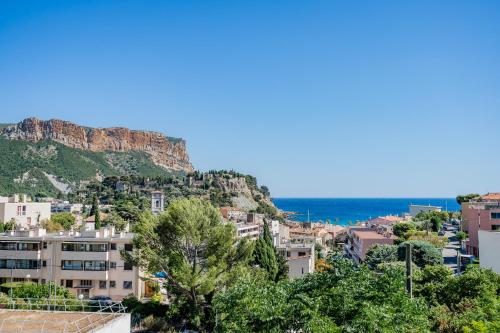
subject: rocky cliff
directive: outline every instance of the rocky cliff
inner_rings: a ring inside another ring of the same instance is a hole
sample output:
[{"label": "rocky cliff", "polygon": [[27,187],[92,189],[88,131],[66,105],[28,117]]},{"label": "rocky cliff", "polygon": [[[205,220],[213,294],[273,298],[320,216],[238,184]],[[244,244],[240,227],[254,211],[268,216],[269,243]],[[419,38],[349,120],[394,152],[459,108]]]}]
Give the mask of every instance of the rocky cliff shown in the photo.
[{"label": "rocky cliff", "polygon": [[45,140],[57,142],[69,147],[96,152],[120,152],[137,151],[147,153],[155,164],[169,170],[189,172],[193,170],[187,151],[185,141],[181,139],[167,137],[160,133],[145,131],[138,131],[125,128],[88,128],[66,121],[53,119],[45,121],[34,118],[28,118],[16,124],[0,129],[0,135],[13,140],[24,140],[34,142]]}]

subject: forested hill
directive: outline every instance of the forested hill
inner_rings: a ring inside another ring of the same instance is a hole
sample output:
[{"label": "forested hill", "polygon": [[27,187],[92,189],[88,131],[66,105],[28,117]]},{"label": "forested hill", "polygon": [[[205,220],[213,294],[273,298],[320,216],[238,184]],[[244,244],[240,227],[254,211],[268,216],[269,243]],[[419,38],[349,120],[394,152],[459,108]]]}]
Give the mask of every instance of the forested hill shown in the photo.
[{"label": "forested hill", "polygon": [[60,192],[64,193],[78,189],[85,182],[102,179],[107,176],[138,175],[148,177],[165,176],[181,173],[167,170],[155,164],[146,153],[138,151],[118,152],[96,152],[68,147],[57,142],[44,140],[36,142],[20,140],[12,140],[0,137],[0,195],[6,195],[23,192],[33,195],[55,195]]}]

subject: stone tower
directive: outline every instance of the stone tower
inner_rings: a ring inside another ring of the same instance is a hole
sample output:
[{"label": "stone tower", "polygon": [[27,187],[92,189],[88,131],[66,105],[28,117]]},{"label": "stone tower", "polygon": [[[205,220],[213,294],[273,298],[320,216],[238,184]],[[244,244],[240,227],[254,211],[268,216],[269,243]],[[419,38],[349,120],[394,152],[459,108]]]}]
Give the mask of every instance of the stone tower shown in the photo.
[{"label": "stone tower", "polygon": [[152,213],[155,214],[159,214],[164,211],[164,193],[161,191],[154,191],[152,192],[151,193],[151,205]]}]

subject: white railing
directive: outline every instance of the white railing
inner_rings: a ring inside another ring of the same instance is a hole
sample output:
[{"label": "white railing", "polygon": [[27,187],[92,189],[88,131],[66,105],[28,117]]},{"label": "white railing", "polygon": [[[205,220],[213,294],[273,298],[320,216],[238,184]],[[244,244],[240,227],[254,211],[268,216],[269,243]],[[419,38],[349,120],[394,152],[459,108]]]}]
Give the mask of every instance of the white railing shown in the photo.
[{"label": "white railing", "polygon": [[[126,309],[121,302],[65,299],[47,299],[25,298],[18,298],[14,299],[10,299],[6,302],[0,302],[0,308],[7,309],[16,312],[21,313],[25,311],[46,311],[48,319],[43,320],[27,319],[16,319],[12,318],[0,319],[0,333],[78,333],[89,332],[120,316]],[[77,312],[83,312],[86,314],[78,318],[73,320],[50,318],[50,313],[64,313],[65,311],[69,314]]]}]

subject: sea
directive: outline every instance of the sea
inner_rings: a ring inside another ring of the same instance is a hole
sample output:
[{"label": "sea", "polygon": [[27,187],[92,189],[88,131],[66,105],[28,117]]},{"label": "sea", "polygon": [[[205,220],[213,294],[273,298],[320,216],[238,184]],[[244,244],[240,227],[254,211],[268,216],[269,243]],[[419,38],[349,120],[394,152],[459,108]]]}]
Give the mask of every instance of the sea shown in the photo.
[{"label": "sea", "polygon": [[457,203],[455,198],[274,198],[272,202],[281,210],[289,212],[295,212],[296,214],[289,216],[289,219],[302,222],[310,221],[313,222],[325,222],[329,221],[334,224],[345,225],[374,218],[379,216],[392,215],[400,215],[404,213],[408,213],[410,204],[440,206],[442,210],[457,211],[461,208]]}]

